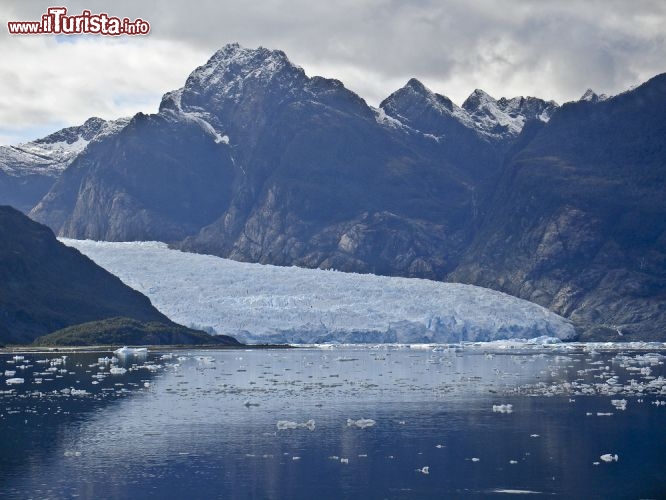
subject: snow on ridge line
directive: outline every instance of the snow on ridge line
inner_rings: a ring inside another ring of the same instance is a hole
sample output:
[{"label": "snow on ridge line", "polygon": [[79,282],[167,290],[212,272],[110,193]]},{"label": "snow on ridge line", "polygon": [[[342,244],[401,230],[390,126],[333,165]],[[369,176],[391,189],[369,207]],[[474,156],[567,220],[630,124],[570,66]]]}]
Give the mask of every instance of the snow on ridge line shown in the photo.
[{"label": "snow on ridge line", "polygon": [[488,341],[546,336],[567,340],[575,336],[574,328],[569,321],[535,304],[495,291],[475,286],[426,280],[244,263],[207,255],[188,253],[170,249],[161,242],[101,242],[61,239],[64,243],[77,249],[129,285],[148,296],[156,307],[174,321],[220,334],[231,335],[244,342],[327,343],[450,343],[462,341]]}]

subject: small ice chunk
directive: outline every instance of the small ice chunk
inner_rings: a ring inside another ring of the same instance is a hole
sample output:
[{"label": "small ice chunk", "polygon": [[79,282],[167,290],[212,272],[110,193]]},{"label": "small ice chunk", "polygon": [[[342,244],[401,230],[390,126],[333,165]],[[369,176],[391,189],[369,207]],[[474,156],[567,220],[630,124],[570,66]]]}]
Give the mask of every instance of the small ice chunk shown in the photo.
[{"label": "small ice chunk", "polygon": [[375,420],[362,418],[357,420],[349,419],[348,417],[347,422],[347,426],[350,427],[354,426],[361,429],[365,429],[365,428],[374,426],[376,424]]},{"label": "small ice chunk", "polygon": [[501,404],[499,405],[493,405],[492,407],[492,411],[498,413],[511,413],[513,412],[513,408],[512,404]]},{"label": "small ice chunk", "polygon": [[609,463],[610,462],[617,462],[619,458],[617,454],[612,454],[608,453],[600,456],[600,459],[605,462]]},{"label": "small ice chunk", "polygon": [[277,430],[287,430],[292,429],[305,428],[311,431],[315,431],[315,420],[311,419],[307,421],[302,423],[292,422],[294,421],[281,420],[277,422]]},{"label": "small ice chunk", "polygon": [[515,460],[510,460],[509,463],[513,465],[517,464],[519,462]]},{"label": "small ice chunk", "polygon": [[424,466],[421,468],[416,469],[416,471],[421,473],[425,475],[428,475],[429,473],[429,466]]},{"label": "small ice chunk", "polygon": [[480,460],[480,458],[476,457],[471,458],[471,461],[474,462],[479,462]]},{"label": "small ice chunk", "polygon": [[16,373],[16,371],[14,370],[5,370],[4,375],[7,377],[13,377]]},{"label": "small ice chunk", "polygon": [[541,436],[538,434],[531,434],[530,437],[533,438],[537,438]]},{"label": "small ice chunk", "polygon": [[147,355],[147,348],[134,348],[125,346],[114,351],[114,355],[119,358],[126,357],[143,357]]},{"label": "small ice chunk", "polygon": [[347,458],[340,458],[340,463],[347,464],[349,463],[349,459]]},{"label": "small ice chunk", "polygon": [[6,384],[9,385],[23,384],[24,382],[24,378],[10,378],[6,380]]},{"label": "small ice chunk", "polygon": [[627,406],[627,401],[626,399],[622,399],[620,400],[611,400],[611,403],[616,409],[621,410],[626,410]]}]

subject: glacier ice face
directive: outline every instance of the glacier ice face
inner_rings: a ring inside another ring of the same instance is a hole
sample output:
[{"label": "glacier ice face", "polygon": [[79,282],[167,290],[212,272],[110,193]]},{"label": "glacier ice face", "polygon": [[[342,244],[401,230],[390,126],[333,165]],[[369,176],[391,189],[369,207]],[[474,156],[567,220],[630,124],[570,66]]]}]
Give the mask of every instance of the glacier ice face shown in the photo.
[{"label": "glacier ice face", "polygon": [[62,239],[63,243],[76,248],[129,285],[148,296],[156,307],[176,322],[232,336],[248,343],[456,343],[462,341],[488,341],[546,336],[567,340],[575,337],[574,328],[569,321],[535,304],[498,292],[475,286],[434,281],[244,263],[169,249],[166,244],[157,242],[102,242]]}]

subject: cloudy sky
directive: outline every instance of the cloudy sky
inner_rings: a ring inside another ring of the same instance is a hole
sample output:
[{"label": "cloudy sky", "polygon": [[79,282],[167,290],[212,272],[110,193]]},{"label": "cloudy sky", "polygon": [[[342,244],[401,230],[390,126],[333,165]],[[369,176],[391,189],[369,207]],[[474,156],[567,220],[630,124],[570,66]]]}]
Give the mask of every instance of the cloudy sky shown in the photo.
[{"label": "cloudy sky", "polygon": [[151,34],[141,37],[65,36],[9,36],[6,22],[20,20],[39,20],[53,1],[3,0],[0,6],[2,56],[0,70],[0,144],[13,144],[43,136],[62,127],[79,124],[92,115],[109,119],[144,112],[156,112],[162,93],[182,86],[188,74],[223,45],[236,41],[247,47],[263,46],[282,50],[309,74],[338,78],[374,106],[413,76],[430,88],[460,104],[477,87],[495,96],[533,95],[562,102],[577,99],[589,86],[599,92],[616,93],[666,71],[666,3],[662,0],[346,0],[324,1],[302,0],[211,0],[180,2],[163,0],[65,1],[69,14],[80,14],[84,9],[113,16],[145,19],[151,26]]}]

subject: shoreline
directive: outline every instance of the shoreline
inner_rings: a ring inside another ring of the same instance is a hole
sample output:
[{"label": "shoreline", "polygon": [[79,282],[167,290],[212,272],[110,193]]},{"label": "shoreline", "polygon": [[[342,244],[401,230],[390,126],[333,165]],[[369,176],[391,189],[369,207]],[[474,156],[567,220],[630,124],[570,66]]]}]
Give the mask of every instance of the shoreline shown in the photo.
[{"label": "shoreline", "polygon": [[122,347],[147,348],[149,352],[170,351],[212,350],[237,350],[241,351],[260,350],[319,349],[323,350],[346,349],[400,349],[441,351],[446,350],[489,352],[510,354],[525,350],[530,351],[536,350],[569,351],[612,351],[619,350],[644,351],[666,351],[666,342],[635,341],[631,342],[568,342],[539,344],[523,341],[508,341],[497,342],[471,342],[459,344],[430,344],[426,343],[408,344],[389,343],[315,344],[245,344],[239,345],[217,344],[189,345],[135,345],[131,346],[115,345],[69,346],[35,346],[31,345],[21,346],[6,346],[0,347],[0,354],[44,353],[105,352],[112,352]]}]

